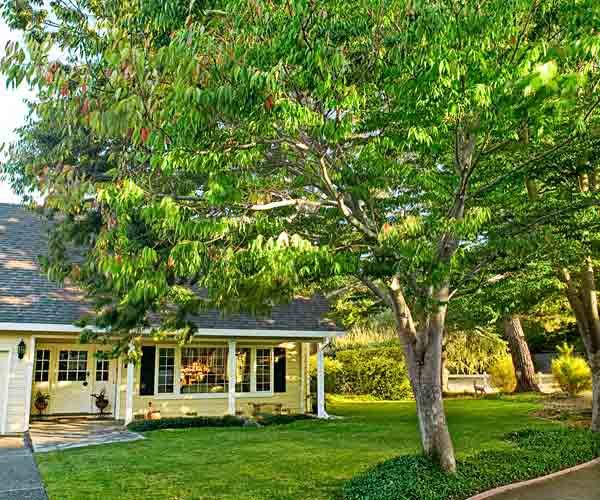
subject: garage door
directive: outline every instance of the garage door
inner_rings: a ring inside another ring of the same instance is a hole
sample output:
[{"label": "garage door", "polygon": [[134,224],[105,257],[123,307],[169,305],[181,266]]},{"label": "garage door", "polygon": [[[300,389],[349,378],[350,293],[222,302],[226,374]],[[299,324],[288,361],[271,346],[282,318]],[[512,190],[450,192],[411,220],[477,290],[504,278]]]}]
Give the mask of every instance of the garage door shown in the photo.
[{"label": "garage door", "polygon": [[4,351],[0,351],[0,434],[6,433],[6,421],[8,398],[8,383],[7,385],[8,377],[8,352]]}]

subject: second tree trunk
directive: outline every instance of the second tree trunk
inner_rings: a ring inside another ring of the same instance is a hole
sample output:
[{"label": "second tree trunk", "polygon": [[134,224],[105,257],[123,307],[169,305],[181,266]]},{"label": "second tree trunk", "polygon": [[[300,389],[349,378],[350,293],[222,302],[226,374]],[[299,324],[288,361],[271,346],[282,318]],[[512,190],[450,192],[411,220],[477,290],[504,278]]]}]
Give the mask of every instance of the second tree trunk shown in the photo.
[{"label": "second tree trunk", "polygon": [[515,370],[517,383],[515,392],[540,392],[541,390],[536,380],[535,371],[530,352],[527,344],[519,317],[514,315],[504,317],[504,328]]}]

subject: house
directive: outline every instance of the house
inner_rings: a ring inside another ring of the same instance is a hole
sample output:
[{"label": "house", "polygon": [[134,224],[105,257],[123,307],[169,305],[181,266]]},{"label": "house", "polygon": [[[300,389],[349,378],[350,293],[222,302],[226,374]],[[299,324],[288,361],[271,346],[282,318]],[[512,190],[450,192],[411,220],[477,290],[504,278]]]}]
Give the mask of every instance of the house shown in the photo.
[{"label": "house", "polygon": [[58,285],[48,280],[39,269],[38,257],[47,251],[47,235],[44,220],[19,205],[0,204],[0,434],[22,433],[28,429],[31,416],[37,414],[32,396],[39,391],[51,395],[45,415],[92,414],[97,412],[92,395],[104,390],[110,404],[106,410],[115,418],[127,422],[144,415],[150,403],[163,416],[222,415],[248,412],[257,404],[281,408],[291,412],[306,412],[310,410],[309,356],[316,343],[318,354],[318,416],[325,418],[323,361],[322,346],[328,339],[341,333],[334,323],[326,318],[327,304],[323,297],[299,298],[286,305],[275,307],[268,318],[256,318],[243,314],[223,316],[216,311],[208,311],[196,317],[198,331],[188,346],[181,346],[167,340],[157,341],[149,337],[141,340],[142,360],[135,364],[119,359],[105,359],[96,355],[111,346],[78,343],[80,330],[73,324],[90,309],[83,293],[75,287]]}]

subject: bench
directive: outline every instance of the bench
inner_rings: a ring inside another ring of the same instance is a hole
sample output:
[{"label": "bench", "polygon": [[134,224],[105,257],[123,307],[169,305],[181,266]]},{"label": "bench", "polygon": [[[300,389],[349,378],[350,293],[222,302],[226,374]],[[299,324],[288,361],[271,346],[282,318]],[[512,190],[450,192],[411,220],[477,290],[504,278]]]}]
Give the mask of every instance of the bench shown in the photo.
[{"label": "bench", "polygon": [[289,414],[289,410],[280,403],[253,403],[252,402],[248,403],[251,415],[254,416],[261,413],[265,413],[264,408],[270,408],[272,409],[271,413],[278,415],[285,415]]}]

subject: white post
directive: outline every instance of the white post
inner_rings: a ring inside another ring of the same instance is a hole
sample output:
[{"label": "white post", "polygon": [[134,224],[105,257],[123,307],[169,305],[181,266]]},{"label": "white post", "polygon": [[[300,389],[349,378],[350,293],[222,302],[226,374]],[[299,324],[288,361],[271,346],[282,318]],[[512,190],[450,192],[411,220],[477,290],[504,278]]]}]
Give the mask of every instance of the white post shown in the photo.
[{"label": "white post", "polygon": [[319,343],[317,346],[317,417],[325,419],[329,417],[325,409],[325,396],[324,363],[323,344]]},{"label": "white post", "polygon": [[[134,372],[135,366],[132,361],[128,360],[127,369],[126,401],[125,416],[125,425],[126,425],[133,421],[133,404],[134,382]],[[133,344],[129,344],[129,353],[131,354],[135,348]]]},{"label": "white post", "polygon": [[34,380],[33,379],[35,361],[36,351],[36,340],[35,336],[31,336],[28,348],[29,352],[28,361],[28,365],[26,381],[27,385],[26,386],[27,398],[25,411],[24,422],[24,429],[29,431],[30,418],[31,410],[32,388]]},{"label": "white post", "polygon": [[115,360],[116,362],[117,370],[115,384],[116,388],[115,395],[115,401],[114,416],[116,420],[121,420],[121,395],[122,373],[122,359],[120,356]]},{"label": "white post", "polygon": [[229,374],[228,387],[228,415],[236,415],[236,399],[235,395],[236,385],[237,360],[236,353],[236,340],[231,338],[228,342],[228,370]]}]

